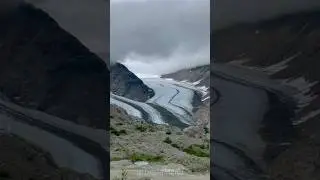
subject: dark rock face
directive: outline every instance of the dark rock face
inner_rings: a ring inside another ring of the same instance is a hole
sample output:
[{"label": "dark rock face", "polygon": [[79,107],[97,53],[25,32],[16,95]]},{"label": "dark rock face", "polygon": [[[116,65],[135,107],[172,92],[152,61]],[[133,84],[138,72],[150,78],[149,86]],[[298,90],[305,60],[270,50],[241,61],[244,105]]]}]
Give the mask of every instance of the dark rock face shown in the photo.
[{"label": "dark rock face", "polygon": [[12,101],[19,105],[34,109],[40,110],[59,117],[81,124],[97,128],[105,129],[107,124],[108,112],[109,105],[107,96],[109,92],[109,72],[105,63],[96,55],[91,52],[74,37],[60,27],[54,20],[41,10],[37,9],[30,5],[24,4],[9,16],[0,20],[0,91]]},{"label": "dark rock face", "polygon": [[144,84],[142,80],[138,78],[135,74],[130,71],[123,65],[119,63],[115,63],[117,64],[112,65],[110,69],[111,69],[110,73],[111,75],[110,82],[111,80],[111,92],[117,95],[126,97],[133,100],[144,102],[148,99],[154,96],[154,91],[150,88]]}]

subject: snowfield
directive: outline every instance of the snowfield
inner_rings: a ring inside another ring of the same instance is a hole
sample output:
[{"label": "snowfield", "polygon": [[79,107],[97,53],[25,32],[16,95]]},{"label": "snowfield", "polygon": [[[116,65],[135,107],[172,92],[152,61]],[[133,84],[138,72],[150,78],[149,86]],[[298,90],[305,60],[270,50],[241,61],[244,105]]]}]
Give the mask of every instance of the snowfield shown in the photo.
[{"label": "snowfield", "polygon": [[[172,79],[166,78],[166,79],[154,76],[140,76],[145,84],[154,90],[155,95],[145,103],[141,102],[134,101],[130,99],[112,94],[111,95],[110,103],[117,105],[121,107],[126,110],[128,114],[137,117],[143,117],[142,113],[147,113],[149,117],[149,121],[158,124],[164,124],[166,122],[158,111],[150,105],[155,105],[160,106],[168,111],[174,115],[177,119],[183,123],[188,125],[192,125],[195,123],[192,116],[193,114],[193,99],[196,92],[200,92],[202,95],[202,101],[206,100],[211,97],[208,95],[208,88],[204,86],[200,87],[196,86],[202,81],[200,80],[193,82],[183,81],[179,82]],[[141,108],[145,112],[141,113]]]},{"label": "snowfield", "polygon": [[148,100],[149,104],[150,103],[156,104],[160,106],[164,107],[172,113],[176,115],[180,120],[180,121],[189,125],[193,124],[192,116],[192,112],[193,108],[192,103],[194,93],[195,92],[191,90],[186,88],[180,87],[171,83],[171,81],[169,82],[159,78],[151,78],[153,79],[147,78],[149,79],[143,79],[144,83],[155,91],[155,96]]},{"label": "snowfield", "polygon": [[[133,104],[140,107],[147,113],[148,113],[150,119],[153,123],[160,124],[165,124],[165,123],[162,118],[161,114],[159,112],[149,105],[148,104],[136,101],[120,96],[113,94],[111,94],[111,99],[115,99],[124,103],[124,104],[128,103],[129,104]],[[121,106],[121,105],[119,106],[125,109],[126,106]]]}]

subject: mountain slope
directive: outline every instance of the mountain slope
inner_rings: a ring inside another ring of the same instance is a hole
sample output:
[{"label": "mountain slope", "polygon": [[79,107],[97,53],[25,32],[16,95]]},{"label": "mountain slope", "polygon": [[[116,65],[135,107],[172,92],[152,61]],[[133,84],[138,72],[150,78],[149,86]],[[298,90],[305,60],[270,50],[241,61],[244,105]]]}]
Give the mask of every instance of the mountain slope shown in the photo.
[{"label": "mountain slope", "polygon": [[205,66],[200,66],[189,69],[186,69],[180,70],[176,72],[163,75],[161,76],[164,78],[172,78],[179,81],[187,80],[189,82],[195,82],[199,81],[198,86],[204,86],[208,87],[210,83],[210,65],[203,65]]},{"label": "mountain slope", "polygon": [[150,98],[154,95],[154,91],[144,84],[142,80],[138,78],[138,77],[122,64],[118,63],[115,64],[110,67],[110,71],[111,79],[110,77],[111,85],[111,92],[117,95],[126,97],[133,100],[145,102],[146,100]]},{"label": "mountain slope", "polygon": [[96,179],[88,174],[81,174],[66,168],[61,168],[56,165],[51,155],[39,147],[19,137],[0,133],[0,157],[1,161],[0,178],[2,180],[8,179],[12,180],[31,179],[46,179],[48,178],[53,180],[70,179],[94,180]]},{"label": "mountain slope", "polygon": [[91,52],[74,37],[64,30],[50,17],[46,13],[27,4],[24,4],[14,12],[0,21],[0,40],[1,44],[0,55],[0,91],[13,102],[22,106],[43,111],[50,114],[81,124],[98,128],[105,129],[107,124],[107,110],[110,104],[106,102],[106,98],[109,92],[109,73],[105,63],[97,56]]},{"label": "mountain slope", "polygon": [[197,93],[194,96],[193,101],[194,111],[193,109],[194,114],[194,118],[201,124],[203,123],[207,125],[207,128],[211,126],[207,123],[210,123],[210,116],[209,118],[210,111],[209,107],[210,101],[210,91],[209,93],[208,89],[210,86],[210,65],[205,65],[189,69],[184,69],[173,73],[162,75],[162,79],[163,78],[173,79],[179,81],[184,81],[189,82],[193,85],[199,88]]},{"label": "mountain slope", "polygon": [[[300,103],[304,106],[298,115],[300,119],[306,116],[311,112],[320,108],[320,99],[317,95],[319,92],[320,83],[319,85],[320,75],[318,69],[320,53],[319,49],[320,31],[319,23],[320,11],[313,12],[306,12],[289,15],[270,20],[252,24],[246,24],[235,26],[231,28],[218,31],[213,34],[213,41],[215,58],[219,62],[225,62],[236,61],[241,64],[247,66],[255,67],[267,73],[274,79],[283,79],[288,80],[286,83],[296,87],[301,90],[302,96],[313,96],[309,101]],[[299,102],[304,99],[298,98]]]},{"label": "mountain slope", "polygon": [[[267,75],[271,78],[281,83],[292,87],[298,90],[294,97],[297,103],[297,107],[295,110],[296,116],[289,120],[294,124],[298,134],[294,138],[293,143],[288,144],[288,148],[278,156],[273,157],[274,160],[268,165],[268,171],[272,180],[286,179],[290,180],[319,179],[318,166],[320,160],[316,152],[319,152],[320,134],[317,127],[320,125],[320,108],[319,85],[320,75],[318,70],[320,54],[319,48],[320,32],[320,11],[311,11],[287,15],[256,23],[245,24],[241,24],[213,32],[212,40],[213,52],[216,62],[225,63],[246,68],[253,69],[262,74]],[[282,132],[285,130],[278,127]],[[285,117],[280,119],[286,119]]]},{"label": "mountain slope", "polygon": [[[130,170],[139,171],[143,168],[147,168],[150,170],[149,174],[139,174],[142,176],[151,176],[156,179],[166,179],[163,175],[168,176],[174,171],[188,177],[201,172],[203,173],[208,171],[209,167],[209,133],[207,132],[200,137],[192,137],[193,134],[189,134],[174,126],[152,124],[143,122],[131,117],[125,110],[117,106],[111,106],[110,113],[111,123],[110,127],[111,137],[110,145],[111,167],[111,176],[118,175],[117,170],[124,168],[130,171],[128,177],[131,179],[140,179],[144,177],[139,177]],[[191,146],[199,146],[202,148],[193,150],[198,151],[197,153],[188,151],[186,149]],[[143,161],[147,162],[147,166],[140,166],[134,162],[137,161]],[[170,172],[165,172],[165,169],[170,169]],[[173,179],[178,177],[172,176]],[[196,176],[194,179],[198,179]]]}]

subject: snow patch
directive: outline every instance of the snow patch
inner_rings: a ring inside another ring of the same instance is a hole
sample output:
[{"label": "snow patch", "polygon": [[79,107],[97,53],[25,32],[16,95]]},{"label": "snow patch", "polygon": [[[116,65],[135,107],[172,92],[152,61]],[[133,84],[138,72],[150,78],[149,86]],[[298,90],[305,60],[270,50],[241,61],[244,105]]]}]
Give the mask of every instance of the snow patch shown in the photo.
[{"label": "snow patch", "polygon": [[287,64],[294,59],[298,57],[301,53],[302,52],[299,52],[294,55],[278,63],[272,65],[265,68],[262,68],[263,71],[270,75],[274,74],[283,70],[287,68],[288,66]]},{"label": "snow patch", "polygon": [[200,79],[200,80],[193,82],[192,85],[196,85],[200,84],[203,79]]},{"label": "snow patch", "polygon": [[163,78],[166,80],[170,81],[174,81],[174,79],[170,78]]},{"label": "snow patch", "polygon": [[202,96],[206,96],[209,92],[208,91],[209,87],[203,86],[199,87],[198,88],[202,94]]},{"label": "snow patch", "polygon": [[282,81],[283,84],[296,88],[299,92],[300,93],[295,94],[294,97],[298,102],[299,111],[300,110],[309,105],[313,100],[317,98],[318,95],[315,95],[315,94],[311,92],[311,88],[317,84],[318,84],[318,81],[310,82],[309,82],[303,77],[298,77],[300,78],[292,79],[287,79]]},{"label": "snow patch", "polygon": [[313,111],[308,114],[297,121],[293,122],[293,125],[298,125],[307,121],[310,119],[315,117],[319,115],[320,113],[320,109]]},{"label": "snow patch", "polygon": [[146,78],[160,78],[160,75],[148,74],[136,73],[135,75],[139,78],[141,79]]},{"label": "snow patch", "polygon": [[[303,53],[299,52],[292,56],[277,63],[266,67],[260,67],[246,66],[245,67],[249,69],[256,70],[263,72],[269,75],[272,75],[283,70],[287,68],[288,66],[287,64],[291,61],[296,58]],[[237,66],[245,66],[243,65],[243,64],[251,60],[249,59],[238,59],[240,60],[236,60],[229,62],[229,64]]]},{"label": "snow patch", "polygon": [[204,98],[203,97],[202,101],[205,101],[211,97],[209,96],[208,96]]}]

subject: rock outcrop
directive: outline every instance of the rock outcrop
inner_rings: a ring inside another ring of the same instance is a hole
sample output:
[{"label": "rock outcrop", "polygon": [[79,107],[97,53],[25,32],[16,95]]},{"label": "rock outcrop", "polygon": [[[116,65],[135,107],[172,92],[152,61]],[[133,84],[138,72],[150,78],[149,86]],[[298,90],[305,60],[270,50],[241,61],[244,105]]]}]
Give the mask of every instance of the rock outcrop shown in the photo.
[{"label": "rock outcrop", "polygon": [[118,63],[112,65],[110,69],[111,79],[110,77],[111,85],[111,92],[117,95],[126,97],[127,98],[138,101],[144,102],[148,99],[154,96],[154,91],[146,85],[144,84],[142,80],[138,78],[138,77],[122,64]]}]

